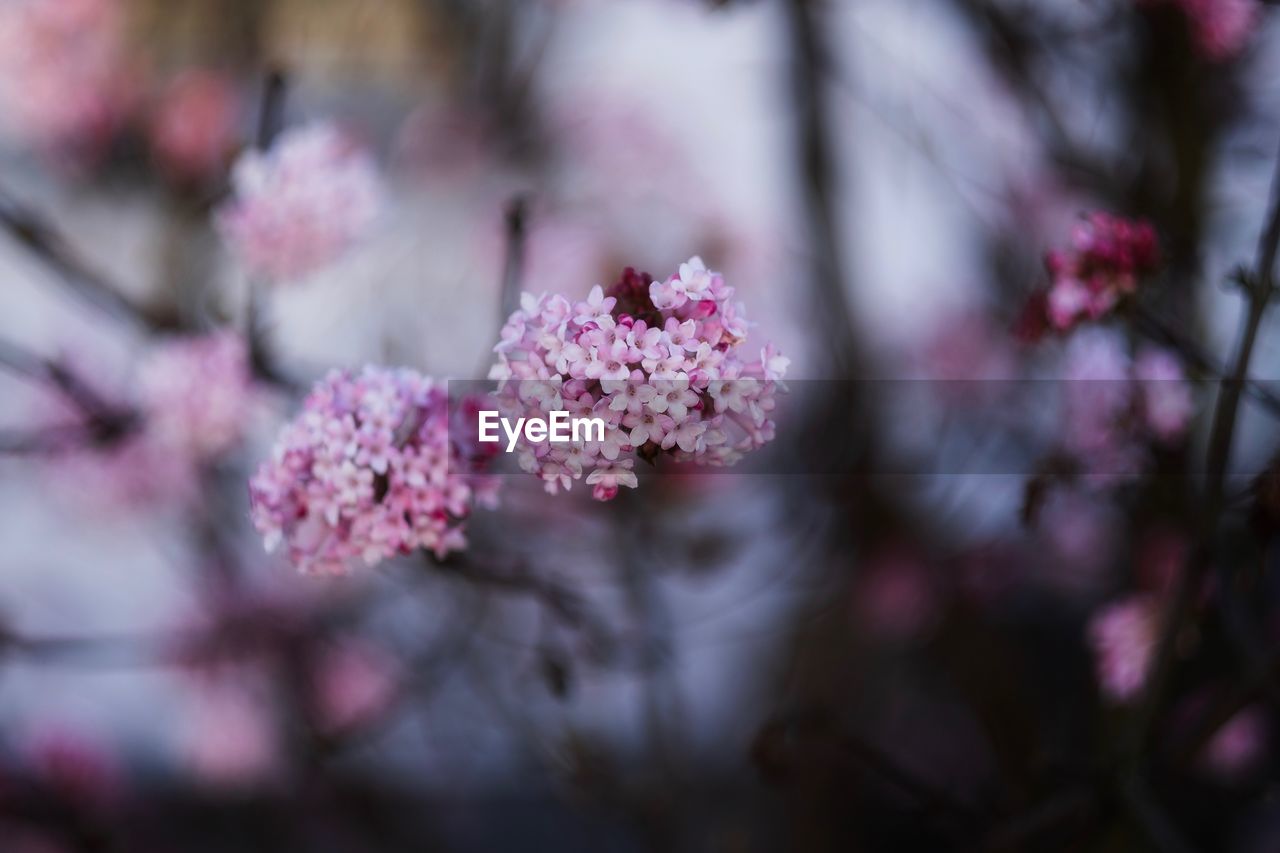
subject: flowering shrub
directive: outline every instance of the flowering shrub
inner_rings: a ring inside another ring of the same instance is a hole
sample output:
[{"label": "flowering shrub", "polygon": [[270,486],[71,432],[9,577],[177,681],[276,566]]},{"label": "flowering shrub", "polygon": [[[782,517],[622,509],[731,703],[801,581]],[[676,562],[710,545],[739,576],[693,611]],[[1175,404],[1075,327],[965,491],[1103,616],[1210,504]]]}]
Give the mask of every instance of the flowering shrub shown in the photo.
[{"label": "flowering shrub", "polygon": [[366,233],[375,220],[383,202],[383,189],[372,158],[336,128],[328,124],[315,124],[285,132],[268,152],[249,151],[234,166],[232,180],[235,197],[218,212],[218,225],[227,242],[249,273],[277,281],[296,280],[333,262]]},{"label": "flowering shrub", "polygon": [[540,477],[551,494],[584,477],[598,500],[613,499],[621,486],[636,487],[633,454],[649,461],[664,453],[676,459],[714,465],[733,465],[744,451],[760,447],[775,435],[769,415],[789,361],[768,344],[748,360],[744,357],[748,326],[742,306],[731,302],[734,290],[696,256],[663,281],[628,268],[607,291],[596,284],[586,300],[574,303],[560,294],[524,295],[521,307],[506,322],[495,350],[499,357],[489,376],[502,382],[499,398],[506,410],[521,412],[567,410],[574,417],[599,417],[607,423],[603,440],[556,445],[526,442],[519,447],[521,468]]},{"label": "flowering shrub", "polygon": [[303,572],[345,573],[355,561],[370,565],[399,554],[426,548],[439,558],[465,547],[464,526],[474,504],[494,505],[497,482],[481,474],[486,454],[471,439],[476,429],[459,428],[451,442],[449,399],[444,387],[412,371],[369,366],[359,373],[335,371],[316,385],[304,402],[301,414],[283,430],[271,457],[250,481],[253,521],[271,551],[284,542],[291,561]]}]

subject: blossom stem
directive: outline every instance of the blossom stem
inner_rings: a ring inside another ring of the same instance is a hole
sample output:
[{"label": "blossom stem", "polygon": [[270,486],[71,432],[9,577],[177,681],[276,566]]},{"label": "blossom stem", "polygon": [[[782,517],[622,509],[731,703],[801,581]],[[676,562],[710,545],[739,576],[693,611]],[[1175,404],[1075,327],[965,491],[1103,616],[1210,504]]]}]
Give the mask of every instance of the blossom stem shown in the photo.
[{"label": "blossom stem", "polygon": [[[251,364],[254,374],[265,381],[291,391],[299,391],[298,385],[279,371],[269,339],[265,300],[265,284],[256,276],[249,281],[245,324]],[[280,68],[273,68],[266,73],[254,142],[256,148],[264,152],[270,147],[283,128],[288,78]]]},{"label": "blossom stem", "polygon": [[501,284],[499,328],[518,307],[527,240],[528,200],[524,195],[517,195],[508,202],[505,214],[505,257]]},{"label": "blossom stem", "polygon": [[284,126],[284,117],[287,88],[287,79],[285,73],[280,68],[272,68],[265,75],[262,100],[260,105],[254,143],[255,147],[265,152],[272,144]]}]

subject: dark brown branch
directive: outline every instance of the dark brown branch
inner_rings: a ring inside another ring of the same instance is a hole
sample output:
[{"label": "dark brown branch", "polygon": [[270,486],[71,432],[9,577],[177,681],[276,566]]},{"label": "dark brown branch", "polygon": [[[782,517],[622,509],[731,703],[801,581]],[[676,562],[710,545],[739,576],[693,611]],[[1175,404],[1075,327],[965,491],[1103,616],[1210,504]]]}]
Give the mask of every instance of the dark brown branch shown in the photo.
[{"label": "dark brown branch", "polygon": [[160,314],[137,301],[116,284],[84,262],[50,221],[20,203],[4,189],[0,189],[0,225],[20,244],[54,271],[60,281],[78,296],[100,308],[150,331],[172,330],[177,326],[176,318]]},{"label": "dark brown branch", "polygon": [[528,200],[524,195],[516,195],[508,204],[505,214],[505,255],[501,287],[499,309],[499,327],[503,325],[512,312],[518,307],[526,250],[529,207]]},{"label": "dark brown branch", "polygon": [[1280,160],[1278,156],[1267,217],[1258,246],[1254,269],[1248,280],[1249,307],[1243,322],[1230,373],[1220,388],[1208,447],[1206,494],[1197,542],[1180,576],[1173,606],[1165,621],[1144,700],[1135,719],[1133,747],[1136,758],[1145,751],[1153,721],[1164,700],[1171,674],[1177,640],[1192,615],[1193,605],[1211,562],[1214,537],[1224,505],[1225,483],[1242,393],[1261,323],[1274,289],[1273,277],[1275,261],[1280,244]]},{"label": "dark brown branch", "polygon": [[831,51],[823,39],[823,27],[816,0],[788,0],[784,4],[791,43],[792,85],[797,113],[795,125],[800,174],[812,256],[813,310],[817,327],[823,331],[817,338],[826,344],[835,375],[847,377],[853,374],[859,361],[851,304],[846,289],[847,277],[841,250],[835,195],[839,183],[833,155],[827,104],[828,74],[832,60]]}]

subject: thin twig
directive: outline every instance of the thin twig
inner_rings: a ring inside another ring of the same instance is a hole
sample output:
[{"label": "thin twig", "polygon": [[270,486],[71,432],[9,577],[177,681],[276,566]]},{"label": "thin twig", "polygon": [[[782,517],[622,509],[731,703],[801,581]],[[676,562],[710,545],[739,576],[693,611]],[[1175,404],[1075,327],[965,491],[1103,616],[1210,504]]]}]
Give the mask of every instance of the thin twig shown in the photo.
[{"label": "thin twig", "polygon": [[1172,669],[1177,639],[1191,616],[1195,599],[1211,560],[1213,540],[1224,505],[1225,483],[1242,393],[1260,326],[1274,289],[1273,274],[1277,251],[1280,247],[1280,161],[1278,157],[1267,218],[1259,243],[1253,272],[1248,283],[1249,306],[1240,334],[1230,374],[1223,382],[1218,397],[1208,449],[1206,495],[1198,539],[1180,575],[1172,609],[1167,615],[1155,657],[1147,690],[1135,720],[1132,748],[1136,760],[1145,750],[1154,718],[1163,702]]},{"label": "thin twig", "polygon": [[[1194,369],[1217,381],[1226,381],[1224,369],[1218,364],[1188,336],[1175,330],[1150,311],[1142,307],[1137,307],[1132,314],[1137,331],[1153,341],[1172,348]],[[1273,415],[1280,417],[1280,396],[1256,380],[1245,377],[1244,382],[1244,391]]]}]

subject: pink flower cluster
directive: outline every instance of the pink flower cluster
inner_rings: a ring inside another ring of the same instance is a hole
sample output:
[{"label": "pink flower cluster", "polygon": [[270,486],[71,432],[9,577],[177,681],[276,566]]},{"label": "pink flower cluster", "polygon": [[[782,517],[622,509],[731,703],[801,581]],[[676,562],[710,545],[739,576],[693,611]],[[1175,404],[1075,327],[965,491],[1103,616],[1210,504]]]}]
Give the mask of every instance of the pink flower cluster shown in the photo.
[{"label": "pink flower cluster", "polygon": [[297,280],[335,261],[364,235],[376,219],[384,201],[384,190],[373,159],[333,125],[316,124],[286,131],[268,152],[249,151],[235,164],[232,176],[234,196],[219,212],[216,220],[225,239],[249,273],[279,282]]},{"label": "pink flower cluster", "polygon": [[255,400],[248,354],[244,341],[236,334],[224,331],[204,336],[167,342],[156,348],[140,368],[139,385],[146,412],[148,431],[166,446],[180,449],[197,459],[209,459],[228,450],[242,439],[247,419]]},{"label": "pink flower cluster", "polygon": [[0,4],[0,102],[11,132],[25,142],[56,149],[95,147],[118,121],[122,103],[128,99],[126,75],[122,73],[121,25],[122,11],[119,0],[11,0]]},{"label": "pink flower cluster", "polygon": [[441,557],[465,547],[464,524],[474,504],[492,506],[496,498],[496,481],[482,474],[487,455],[475,441],[475,425],[450,430],[451,422],[466,413],[452,415],[445,387],[410,370],[369,366],[359,373],[335,371],[316,385],[304,402],[301,414],[284,429],[271,455],[250,482],[253,521],[271,551],[284,542],[291,561],[303,572],[343,574],[358,560],[367,565],[421,548]]},{"label": "pink flower cluster", "polygon": [[1140,278],[1155,271],[1159,264],[1158,242],[1151,224],[1141,221],[1132,221],[1103,212],[1095,212],[1088,215],[1073,231],[1071,249],[1064,251],[1053,251],[1046,256],[1046,265],[1052,279],[1046,301],[1047,318],[1054,329],[1066,330],[1086,319],[1095,320],[1113,310],[1122,298],[1135,292]]},{"label": "pink flower cluster", "polygon": [[607,292],[597,284],[586,299],[576,303],[559,294],[524,295],[521,308],[508,318],[495,351],[500,356],[489,377],[502,382],[499,398],[505,410],[522,415],[564,410],[572,417],[595,417],[606,422],[605,438],[568,444],[524,443],[518,448],[521,468],[540,477],[551,494],[585,477],[597,500],[613,499],[621,486],[637,487],[633,455],[650,461],[664,453],[678,460],[715,465],[734,464],[744,451],[760,447],[774,436],[774,425],[769,416],[789,361],[768,344],[750,361],[743,359],[748,328],[742,306],[731,301],[734,290],[696,257],[681,265],[677,273],[661,281],[629,268]]},{"label": "pink flower cluster", "polygon": [[1063,369],[1063,448],[1083,465],[1087,472],[1104,483],[1128,479],[1140,473],[1145,457],[1145,448],[1152,440],[1161,444],[1174,444],[1184,436],[1195,410],[1192,395],[1178,358],[1168,350],[1144,347],[1131,362],[1120,334],[1101,328],[1082,331],[1070,340]]},{"label": "pink flower cluster", "polygon": [[161,96],[151,120],[150,137],[153,153],[161,167],[170,178],[179,181],[198,181],[220,173],[236,143],[236,133],[239,114],[239,100],[233,81],[227,76],[213,71],[191,70],[177,77]]},{"label": "pink flower cluster", "polygon": [[1133,221],[1098,211],[1089,214],[1073,229],[1071,249],[1048,252],[1045,264],[1050,276],[1050,285],[1033,293],[1016,322],[1014,332],[1020,340],[1035,343],[1050,331],[1065,332],[1088,320],[1097,320],[1109,313],[1126,297],[1135,292],[1142,277],[1154,273],[1160,265],[1159,242],[1151,225],[1143,221]]},{"label": "pink flower cluster", "polygon": [[1103,607],[1095,614],[1088,625],[1088,639],[1093,650],[1099,682],[1104,694],[1115,701],[1125,702],[1133,699],[1141,692],[1147,681],[1160,631],[1161,613],[1158,599],[1145,595],[1137,595]]},{"label": "pink flower cluster", "polygon": [[1258,23],[1261,9],[1257,0],[1139,0],[1145,5],[1171,4],[1180,8],[1189,25],[1194,46],[1203,57],[1212,61],[1226,60],[1240,53],[1244,48]]},{"label": "pink flower cluster", "polygon": [[[241,442],[256,399],[246,346],[240,337],[227,331],[208,335],[171,339],[150,351],[139,367],[135,391],[128,399],[127,411],[136,414],[136,420],[120,436],[104,441],[87,435],[87,443],[59,456],[62,483],[96,499],[106,498],[115,504],[139,505],[186,500],[194,495],[200,467]],[[86,413],[60,399],[56,407],[56,421],[86,421]]]}]

